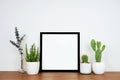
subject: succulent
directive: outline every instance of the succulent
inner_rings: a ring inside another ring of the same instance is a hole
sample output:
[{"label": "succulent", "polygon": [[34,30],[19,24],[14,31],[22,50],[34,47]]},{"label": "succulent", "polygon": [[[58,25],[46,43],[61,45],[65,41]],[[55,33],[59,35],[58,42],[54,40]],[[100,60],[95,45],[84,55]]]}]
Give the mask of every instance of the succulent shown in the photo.
[{"label": "succulent", "polygon": [[86,55],[82,55],[82,63],[88,63],[88,56]]},{"label": "succulent", "polygon": [[101,41],[95,41],[93,38],[91,41],[91,46],[95,53],[95,58],[96,62],[101,62],[102,53],[104,50],[106,46],[101,44]]},{"label": "succulent", "polygon": [[16,26],[15,28],[15,32],[16,40],[18,41],[15,42],[11,40],[10,41],[11,45],[12,43],[17,49],[18,47],[18,51],[21,53],[19,54],[23,54],[23,50],[21,46],[21,43],[25,36],[24,34],[22,37],[20,37],[19,32]]},{"label": "succulent", "polygon": [[26,61],[29,62],[38,62],[39,60],[39,51],[37,47],[37,50],[35,44],[32,45],[29,52],[28,53],[27,43],[26,45]]}]

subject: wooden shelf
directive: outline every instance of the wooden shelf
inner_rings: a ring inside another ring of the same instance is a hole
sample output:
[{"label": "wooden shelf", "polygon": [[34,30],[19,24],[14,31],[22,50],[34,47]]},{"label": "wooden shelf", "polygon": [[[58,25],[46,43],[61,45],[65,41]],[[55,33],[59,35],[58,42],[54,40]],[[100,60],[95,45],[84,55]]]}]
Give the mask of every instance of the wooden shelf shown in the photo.
[{"label": "wooden shelf", "polygon": [[12,71],[13,72],[9,71],[10,72],[6,71],[0,71],[0,80],[120,80],[120,72],[107,72],[103,75],[97,75],[93,74],[87,75],[83,75],[79,73],[75,72],[42,72],[37,75],[31,75],[33,76],[28,75],[25,73],[14,72]]}]

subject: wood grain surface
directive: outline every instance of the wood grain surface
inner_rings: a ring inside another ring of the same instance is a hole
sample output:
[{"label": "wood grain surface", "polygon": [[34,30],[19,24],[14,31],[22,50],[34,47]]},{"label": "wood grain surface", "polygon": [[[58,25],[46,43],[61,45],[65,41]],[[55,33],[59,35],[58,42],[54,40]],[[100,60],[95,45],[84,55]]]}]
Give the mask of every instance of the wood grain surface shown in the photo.
[{"label": "wood grain surface", "polygon": [[29,75],[25,73],[13,72],[0,71],[0,80],[120,80],[120,72],[107,72],[103,75],[97,75],[93,74],[87,75],[83,75],[79,73],[75,72],[42,72],[37,75]]}]

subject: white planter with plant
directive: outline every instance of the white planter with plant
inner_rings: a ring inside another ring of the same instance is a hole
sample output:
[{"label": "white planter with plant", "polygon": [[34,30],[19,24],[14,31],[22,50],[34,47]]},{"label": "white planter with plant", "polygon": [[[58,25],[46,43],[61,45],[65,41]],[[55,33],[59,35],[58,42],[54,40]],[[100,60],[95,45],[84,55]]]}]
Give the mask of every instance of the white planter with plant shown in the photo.
[{"label": "white planter with plant", "polygon": [[102,45],[100,41],[95,41],[93,38],[91,41],[91,46],[95,53],[95,60],[97,61],[92,64],[92,69],[95,74],[104,74],[105,70],[105,65],[103,61],[101,61],[102,57],[102,52],[104,51],[105,47],[105,45]]},{"label": "white planter with plant", "polygon": [[90,74],[91,72],[91,63],[88,62],[88,56],[86,55],[82,55],[81,59],[82,57],[82,62],[80,64],[80,73],[83,74]]},{"label": "white planter with plant", "polygon": [[27,44],[26,47],[26,70],[29,75],[33,75],[38,74],[39,70],[40,65],[39,67],[40,63],[39,62],[39,50],[37,49],[36,48],[35,44],[33,44],[30,49],[30,52],[28,52]]}]

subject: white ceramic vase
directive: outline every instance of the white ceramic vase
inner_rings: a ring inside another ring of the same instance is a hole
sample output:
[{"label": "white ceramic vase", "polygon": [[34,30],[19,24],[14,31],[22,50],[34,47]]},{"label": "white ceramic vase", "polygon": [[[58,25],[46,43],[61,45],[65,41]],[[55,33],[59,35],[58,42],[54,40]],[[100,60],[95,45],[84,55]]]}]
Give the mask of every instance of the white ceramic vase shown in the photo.
[{"label": "white ceramic vase", "polygon": [[105,70],[105,66],[104,62],[94,62],[92,65],[92,69],[95,74],[104,74]]},{"label": "white ceramic vase", "polygon": [[26,68],[27,74],[32,75],[38,74],[39,70],[39,66],[40,68],[39,64],[40,66],[39,62],[26,62]]},{"label": "white ceramic vase", "polygon": [[90,74],[91,72],[91,63],[80,63],[80,73],[83,74]]}]

